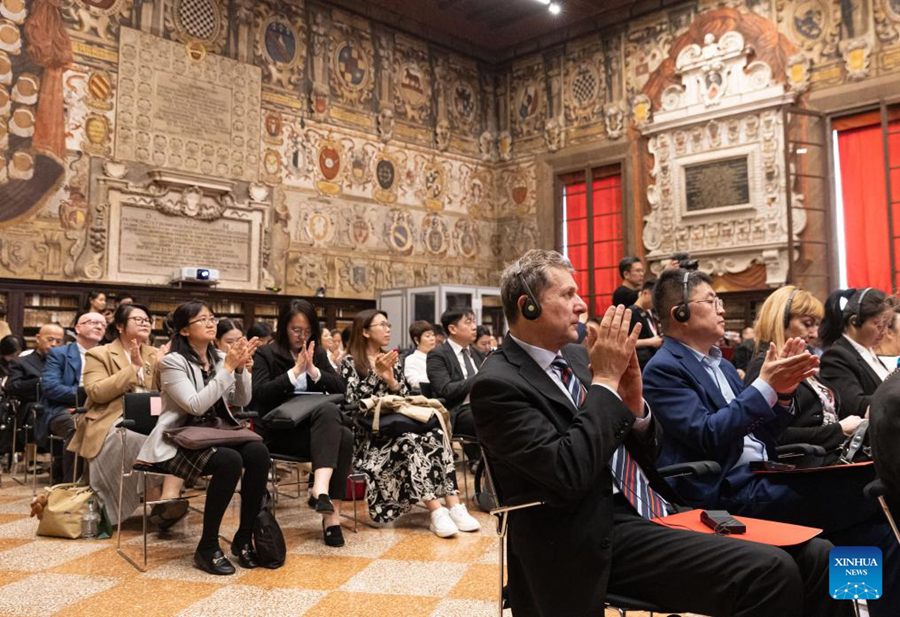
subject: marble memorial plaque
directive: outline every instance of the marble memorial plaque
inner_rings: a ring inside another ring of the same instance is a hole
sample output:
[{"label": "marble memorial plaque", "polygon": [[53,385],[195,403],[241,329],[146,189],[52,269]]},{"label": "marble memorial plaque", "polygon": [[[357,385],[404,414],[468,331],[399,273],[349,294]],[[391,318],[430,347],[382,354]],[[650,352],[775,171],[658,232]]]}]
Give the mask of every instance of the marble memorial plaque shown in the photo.
[{"label": "marble memorial plaque", "polygon": [[748,161],[746,156],[703,163],[684,167],[686,207],[688,213],[727,207],[748,205],[750,199],[750,193],[748,173]]},{"label": "marble memorial plaque", "polygon": [[261,68],[210,53],[197,62],[189,58],[183,45],[123,26],[120,37],[115,144],[117,158],[190,173],[249,181],[257,181],[259,162]]},{"label": "marble memorial plaque", "polygon": [[181,266],[213,267],[220,271],[220,282],[236,286],[251,283],[253,279],[251,252],[253,237],[252,221],[221,218],[213,221],[187,220],[183,217],[166,215],[154,209],[122,203],[118,215],[119,230],[118,237],[117,271],[121,275],[135,275],[160,277],[167,282],[175,269]]}]

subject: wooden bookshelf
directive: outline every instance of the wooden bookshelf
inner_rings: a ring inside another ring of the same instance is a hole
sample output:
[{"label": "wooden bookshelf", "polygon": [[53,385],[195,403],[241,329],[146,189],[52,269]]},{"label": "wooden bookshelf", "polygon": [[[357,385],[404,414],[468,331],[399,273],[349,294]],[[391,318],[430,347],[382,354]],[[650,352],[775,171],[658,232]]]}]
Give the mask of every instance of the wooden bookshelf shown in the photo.
[{"label": "wooden bookshelf", "polygon": [[[164,322],[165,316],[186,300],[195,299],[206,301],[217,316],[241,320],[245,329],[257,321],[265,322],[274,329],[280,309],[295,297],[266,291],[252,292],[195,286],[176,287],[127,285],[101,282],[67,282],[31,281],[0,278],[0,303],[4,303],[7,309],[7,320],[13,333],[22,333],[30,345],[41,324],[55,321],[67,328],[71,327],[78,310],[87,305],[88,292],[95,289],[107,294],[107,306],[115,308],[118,298],[128,296],[138,303],[148,306],[152,314],[154,342],[162,342],[166,336]],[[358,311],[376,306],[374,300],[303,297],[315,306],[323,325],[330,328],[347,326]]]}]

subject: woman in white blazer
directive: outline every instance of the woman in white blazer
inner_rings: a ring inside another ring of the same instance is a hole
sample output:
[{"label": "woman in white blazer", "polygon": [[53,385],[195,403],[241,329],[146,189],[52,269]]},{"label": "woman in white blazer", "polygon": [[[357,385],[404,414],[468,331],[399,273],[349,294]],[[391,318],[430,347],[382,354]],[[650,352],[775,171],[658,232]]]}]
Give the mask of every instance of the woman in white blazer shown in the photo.
[{"label": "woman in white blazer", "polygon": [[166,435],[168,430],[191,424],[207,424],[216,417],[228,424],[239,424],[228,409],[228,404],[242,406],[248,404],[251,397],[250,365],[258,340],[239,339],[225,354],[214,347],[217,321],[207,304],[197,301],[189,301],[179,306],[173,313],[174,331],[170,351],[160,363],[160,386],[163,410],[156,425],[141,450],[138,459],[158,466],[190,483],[202,475],[211,475],[204,511],[202,535],[194,555],[194,566],[213,574],[233,574],[235,569],[218,545],[220,524],[238,482],[242,479],[240,522],[230,549],[244,569],[258,566],[252,543],[252,529],[264,495],[269,465],[269,452],[261,441],[232,446],[220,446],[197,450],[186,449],[175,445]]}]

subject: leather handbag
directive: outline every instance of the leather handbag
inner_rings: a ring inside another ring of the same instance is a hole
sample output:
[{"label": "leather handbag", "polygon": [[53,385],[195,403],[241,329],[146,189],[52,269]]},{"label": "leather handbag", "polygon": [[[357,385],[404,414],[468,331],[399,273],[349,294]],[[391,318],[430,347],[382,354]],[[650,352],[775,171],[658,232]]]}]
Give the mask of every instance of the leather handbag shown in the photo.
[{"label": "leather handbag", "polygon": [[266,428],[277,429],[288,429],[296,427],[317,409],[322,406],[329,403],[340,405],[345,399],[344,395],[340,394],[325,395],[316,393],[317,394],[308,394],[296,395],[270,411],[262,419],[262,423]]},{"label": "leather handbag", "polygon": [[82,518],[88,509],[88,500],[96,499],[94,491],[90,487],[72,483],[56,484],[47,489],[47,502],[43,509],[37,531],[37,535],[73,539],[80,538],[82,533]]},{"label": "leather handbag", "polygon": [[217,418],[217,423],[201,425],[192,424],[167,430],[164,434],[171,441],[179,447],[190,450],[201,450],[212,447],[221,446],[239,445],[256,441],[264,441],[260,435],[244,427],[227,425]]}]

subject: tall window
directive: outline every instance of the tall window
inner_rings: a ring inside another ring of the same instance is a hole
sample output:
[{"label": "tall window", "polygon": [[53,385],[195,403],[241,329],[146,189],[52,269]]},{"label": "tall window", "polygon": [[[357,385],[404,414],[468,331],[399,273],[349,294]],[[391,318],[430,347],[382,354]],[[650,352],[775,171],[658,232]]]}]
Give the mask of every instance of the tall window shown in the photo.
[{"label": "tall window", "polygon": [[875,287],[890,293],[900,287],[900,107],[889,106],[872,112],[832,119],[834,174],[836,185],[836,225],[838,240],[839,283],[841,287]]},{"label": "tall window", "polygon": [[602,315],[611,302],[613,292],[619,284],[618,263],[624,255],[624,246],[622,216],[623,211],[621,165],[615,164],[567,174],[559,177],[562,190],[561,209],[561,252],[569,258],[576,270],[575,278],[580,294],[588,305],[590,315]]}]

